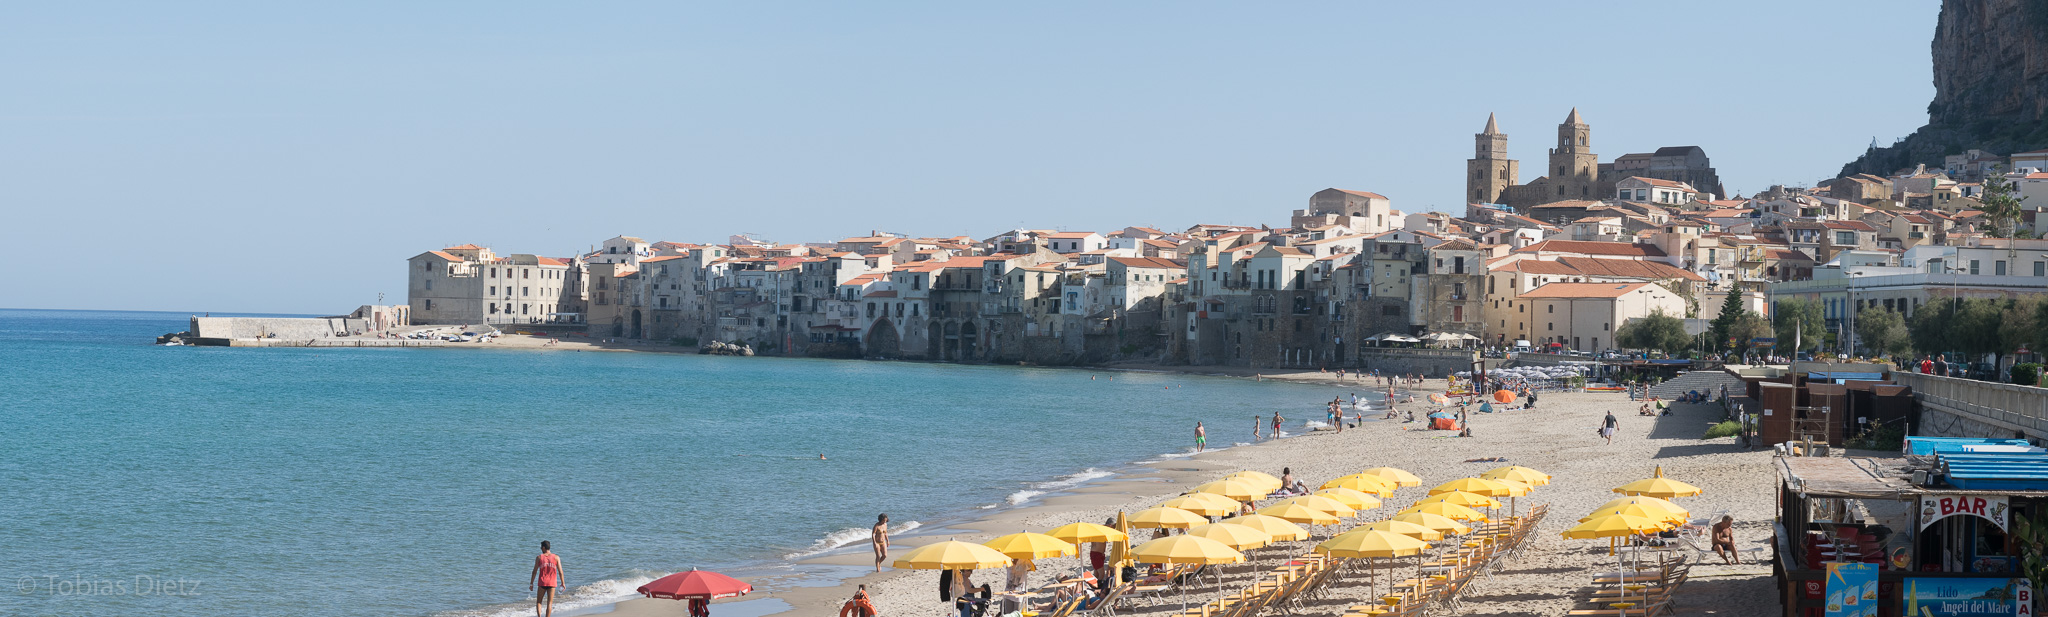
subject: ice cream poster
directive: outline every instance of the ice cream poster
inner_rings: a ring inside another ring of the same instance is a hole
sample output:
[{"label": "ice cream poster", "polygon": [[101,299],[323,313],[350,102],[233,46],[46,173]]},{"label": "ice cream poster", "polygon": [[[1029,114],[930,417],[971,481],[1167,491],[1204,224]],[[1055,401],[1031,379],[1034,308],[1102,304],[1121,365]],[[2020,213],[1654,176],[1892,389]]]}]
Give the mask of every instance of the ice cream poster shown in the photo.
[{"label": "ice cream poster", "polygon": [[1904,615],[1916,617],[1996,617],[2033,616],[2034,606],[2030,585],[2026,579],[2006,578],[1908,578],[1903,581]]},{"label": "ice cream poster", "polygon": [[1875,564],[1861,563],[1828,563],[1827,568],[1825,606],[1825,617],[1875,617],[1878,613],[1878,574]]}]

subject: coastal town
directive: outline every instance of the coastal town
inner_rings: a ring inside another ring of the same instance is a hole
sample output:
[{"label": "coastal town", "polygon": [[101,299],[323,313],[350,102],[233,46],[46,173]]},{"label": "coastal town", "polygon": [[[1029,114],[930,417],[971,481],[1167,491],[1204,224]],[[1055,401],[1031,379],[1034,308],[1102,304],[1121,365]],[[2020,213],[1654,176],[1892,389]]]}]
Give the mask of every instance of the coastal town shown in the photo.
[{"label": "coastal town", "polygon": [[[1748,336],[1786,356],[1800,350],[1852,355],[1884,353],[1858,336],[1856,313],[1876,307],[1910,320],[1922,306],[1955,298],[2003,297],[2048,291],[2048,240],[2031,239],[2036,219],[2048,205],[2048,150],[2001,155],[1974,150],[1885,175],[1851,174],[1802,187],[1772,186],[1749,195],[1729,194],[1701,147],[1676,146],[1600,160],[1589,119],[1573,108],[1557,126],[1541,176],[1526,181],[1498,118],[1486,117],[1466,169],[1462,212],[1405,211],[1389,196],[1362,189],[1329,188],[1311,192],[1303,208],[1273,208],[1270,224],[1135,225],[1116,229],[1008,229],[983,237],[924,237],[878,230],[836,240],[800,242],[738,236],[713,245],[618,235],[577,254],[504,253],[472,243],[430,250],[408,258],[407,304],[395,310],[409,324],[481,325],[545,335],[689,346],[732,342],[764,355],[1063,365],[1134,363],[1263,368],[1381,368],[1369,359],[1383,347],[1455,347],[1599,354],[1620,348],[1626,325],[1658,314],[1683,320],[1695,336],[1730,310],[1772,319],[1787,302],[1817,308],[1797,351],[1790,336]],[[1387,367],[1444,375],[1444,365]]]}]

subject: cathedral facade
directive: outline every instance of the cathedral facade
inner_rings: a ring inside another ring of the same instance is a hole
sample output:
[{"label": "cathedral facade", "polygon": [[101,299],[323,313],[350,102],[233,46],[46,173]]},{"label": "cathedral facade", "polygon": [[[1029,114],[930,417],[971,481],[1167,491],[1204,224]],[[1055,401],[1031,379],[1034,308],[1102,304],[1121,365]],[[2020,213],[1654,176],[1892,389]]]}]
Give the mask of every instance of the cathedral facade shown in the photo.
[{"label": "cathedral facade", "polygon": [[1721,185],[1703,150],[1695,146],[1664,148],[1653,154],[1631,154],[1604,165],[1590,149],[1590,127],[1574,107],[1557,129],[1555,146],[1550,148],[1544,174],[1523,185],[1519,180],[1519,162],[1507,156],[1507,135],[1499,130],[1495,117],[1490,114],[1483,132],[1475,135],[1475,157],[1467,160],[1467,198],[1470,203],[1506,205],[1521,213],[1536,205],[1569,200],[1599,200],[1613,198],[1617,181],[1636,176],[1687,182],[1704,193],[1720,194]]}]

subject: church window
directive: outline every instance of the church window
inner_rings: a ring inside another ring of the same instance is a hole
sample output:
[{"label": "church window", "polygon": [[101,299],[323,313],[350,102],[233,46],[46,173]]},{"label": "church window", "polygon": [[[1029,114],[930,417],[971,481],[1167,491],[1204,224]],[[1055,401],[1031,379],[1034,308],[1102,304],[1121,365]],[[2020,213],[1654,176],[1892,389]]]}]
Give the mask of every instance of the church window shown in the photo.
[{"label": "church window", "polygon": [[1590,187],[1586,187],[1582,186],[1582,196],[1590,196]]},{"label": "church window", "polygon": [[1507,170],[1505,168],[1501,168],[1498,172],[1498,178],[1502,180],[1506,180],[1508,178],[1507,174]]},{"label": "church window", "polygon": [[1475,170],[1474,173],[1475,179],[1483,179],[1483,170]]},{"label": "church window", "polygon": [[1560,184],[1557,188],[1557,194],[1561,196],[1565,194],[1565,187]]},{"label": "church window", "polygon": [[1580,146],[1585,146],[1587,141],[1586,137],[1580,136],[1578,140]]},{"label": "church window", "polygon": [[1557,175],[1561,177],[1566,175],[1568,170],[1568,166],[1559,166],[1558,168]]}]

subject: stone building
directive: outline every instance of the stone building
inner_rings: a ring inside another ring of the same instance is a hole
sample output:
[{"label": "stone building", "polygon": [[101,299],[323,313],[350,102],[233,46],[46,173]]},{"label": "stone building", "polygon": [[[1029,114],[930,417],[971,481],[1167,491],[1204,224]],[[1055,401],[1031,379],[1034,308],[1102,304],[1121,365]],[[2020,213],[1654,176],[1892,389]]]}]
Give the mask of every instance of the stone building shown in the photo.
[{"label": "stone building", "polygon": [[1726,194],[1716,172],[1703,149],[1697,146],[1662,147],[1652,153],[1631,153],[1617,158],[1611,163],[1601,165],[1600,176],[1612,184],[1631,177],[1656,179],[1687,184],[1701,192],[1722,196]]},{"label": "stone building", "polygon": [[[1558,125],[1556,146],[1549,150],[1549,164],[1544,170],[1548,175],[1539,177],[1526,184],[1508,187],[1500,202],[1521,211],[1534,206],[1557,201],[1596,199],[1606,194],[1600,185],[1598,156],[1590,150],[1590,126],[1584,122],[1575,107],[1562,124]],[[1504,145],[1505,136],[1499,138]]]},{"label": "stone building", "polygon": [[408,260],[408,304],[413,324],[529,324],[563,320],[563,315],[582,312],[581,290],[582,274],[577,261],[526,254],[499,256],[487,248],[466,244],[416,255]]},{"label": "stone building", "polygon": [[1499,131],[1494,114],[1490,113],[1484,130],[1475,136],[1475,157],[1467,162],[1467,192],[1470,203],[1487,204],[1502,203],[1506,191],[1519,181],[1519,162],[1507,157],[1507,135]]}]

